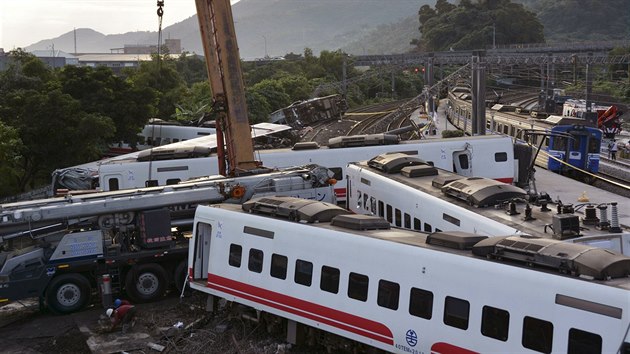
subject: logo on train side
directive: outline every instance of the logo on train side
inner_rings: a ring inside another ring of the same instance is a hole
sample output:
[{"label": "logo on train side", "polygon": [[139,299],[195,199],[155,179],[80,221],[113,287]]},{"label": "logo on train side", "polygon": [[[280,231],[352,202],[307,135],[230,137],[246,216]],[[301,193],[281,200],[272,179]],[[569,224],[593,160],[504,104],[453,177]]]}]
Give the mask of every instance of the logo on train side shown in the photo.
[{"label": "logo on train side", "polygon": [[406,333],[405,339],[406,339],[407,344],[413,347],[418,343],[418,339],[417,335],[415,331],[411,329],[409,329]]}]

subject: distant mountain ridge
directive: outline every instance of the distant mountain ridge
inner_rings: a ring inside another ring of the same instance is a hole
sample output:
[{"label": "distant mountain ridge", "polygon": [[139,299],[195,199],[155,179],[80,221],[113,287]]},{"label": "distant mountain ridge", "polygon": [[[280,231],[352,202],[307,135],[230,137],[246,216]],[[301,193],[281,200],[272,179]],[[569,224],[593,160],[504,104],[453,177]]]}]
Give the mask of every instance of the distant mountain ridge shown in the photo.
[{"label": "distant mountain ridge", "polygon": [[[262,57],[266,54],[270,56],[279,56],[291,52],[298,54],[303,53],[305,47],[311,48],[316,55],[322,50],[335,50],[359,42],[378,27],[402,22],[412,16],[416,19],[419,8],[424,4],[430,4],[432,0],[254,0],[242,0],[233,6],[234,17],[241,57],[246,58]],[[109,53],[112,49],[121,48],[126,44],[144,44],[148,45],[157,43],[157,31],[130,32],[119,34],[106,35],[90,29],[82,28],[76,30],[76,51],[80,53]],[[182,48],[188,52],[203,53],[196,14],[186,19],[163,29],[163,38],[177,38],[182,40]],[[53,42],[56,49],[71,53],[74,52],[74,32],[71,31],[58,37],[37,42],[25,48],[27,51],[48,49]],[[356,54],[362,54],[359,45],[353,45],[357,50]],[[415,29],[417,34],[417,19]],[[407,46],[408,42],[401,46]]]}]

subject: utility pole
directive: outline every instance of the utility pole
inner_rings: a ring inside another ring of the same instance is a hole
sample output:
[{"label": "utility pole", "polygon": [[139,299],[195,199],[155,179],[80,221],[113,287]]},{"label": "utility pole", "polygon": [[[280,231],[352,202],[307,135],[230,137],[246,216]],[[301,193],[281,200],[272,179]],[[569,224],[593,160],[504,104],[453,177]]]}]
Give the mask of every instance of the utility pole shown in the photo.
[{"label": "utility pole", "polygon": [[473,51],[472,62],[472,128],[472,135],[485,135],[485,80],[485,51]]}]

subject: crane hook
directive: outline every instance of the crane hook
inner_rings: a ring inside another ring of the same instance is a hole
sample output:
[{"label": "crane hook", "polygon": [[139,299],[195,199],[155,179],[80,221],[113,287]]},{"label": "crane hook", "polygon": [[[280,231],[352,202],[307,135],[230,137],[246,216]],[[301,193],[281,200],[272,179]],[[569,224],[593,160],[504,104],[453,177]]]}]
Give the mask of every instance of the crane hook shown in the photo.
[{"label": "crane hook", "polygon": [[161,18],[162,17],[164,12],[163,9],[164,4],[164,0],[157,0],[157,5],[158,7],[157,11],[157,15]]}]

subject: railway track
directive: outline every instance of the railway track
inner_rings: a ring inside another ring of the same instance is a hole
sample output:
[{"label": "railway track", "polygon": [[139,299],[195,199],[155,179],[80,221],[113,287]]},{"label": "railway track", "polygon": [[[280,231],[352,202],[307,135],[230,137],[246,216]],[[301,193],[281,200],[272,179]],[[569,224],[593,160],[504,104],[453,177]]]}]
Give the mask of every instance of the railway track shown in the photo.
[{"label": "railway track", "polygon": [[330,120],[324,121],[310,127],[310,129],[302,136],[301,141],[310,142],[316,142],[321,145],[327,145],[330,138],[341,136],[345,136],[363,134],[368,134],[374,132],[383,132],[387,130],[379,130],[384,123],[382,122],[403,103],[407,101],[395,101],[366,106],[350,110],[339,120]]}]

